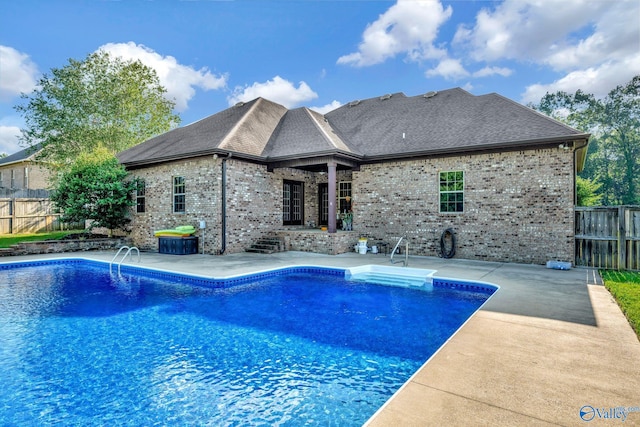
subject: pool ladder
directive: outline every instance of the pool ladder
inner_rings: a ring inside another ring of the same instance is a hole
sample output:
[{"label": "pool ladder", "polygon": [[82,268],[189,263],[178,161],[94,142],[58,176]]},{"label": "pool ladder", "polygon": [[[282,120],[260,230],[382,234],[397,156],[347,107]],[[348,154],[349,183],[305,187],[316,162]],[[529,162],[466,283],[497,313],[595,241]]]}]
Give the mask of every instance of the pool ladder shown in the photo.
[{"label": "pool ladder", "polygon": [[124,250],[126,250],[126,251],[122,257],[117,263],[118,269],[118,274],[120,274],[121,263],[122,264],[128,255],[131,259],[132,254],[131,256],[132,250],[136,252],[138,256],[138,262],[140,262],[140,252],[138,248],[134,246],[131,247],[127,246],[123,246],[121,247],[120,247],[116,254],[112,259],[109,265],[110,269],[110,273],[111,273],[114,262],[120,253]]},{"label": "pool ladder", "polygon": [[[404,267],[408,267],[408,250],[409,244],[407,239],[406,241],[406,236],[401,236],[391,253],[390,260],[391,263],[394,264],[402,262]],[[405,258],[404,260],[396,261],[393,260],[393,257],[403,239],[405,239]]]}]

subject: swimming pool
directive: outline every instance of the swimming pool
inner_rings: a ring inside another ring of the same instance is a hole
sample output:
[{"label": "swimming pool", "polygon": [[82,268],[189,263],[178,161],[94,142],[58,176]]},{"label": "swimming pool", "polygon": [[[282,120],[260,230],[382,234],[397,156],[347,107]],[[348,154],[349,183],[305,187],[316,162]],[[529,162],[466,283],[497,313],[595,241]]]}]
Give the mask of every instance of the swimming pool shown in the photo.
[{"label": "swimming pool", "polygon": [[345,281],[345,270],[319,267],[298,267],[227,279],[210,279],[122,266],[122,275],[111,274],[106,264],[80,259],[0,265],[0,408],[0,425],[86,425],[95,423],[126,425],[361,425],[468,319],[496,289],[490,286],[434,278],[430,291]]}]

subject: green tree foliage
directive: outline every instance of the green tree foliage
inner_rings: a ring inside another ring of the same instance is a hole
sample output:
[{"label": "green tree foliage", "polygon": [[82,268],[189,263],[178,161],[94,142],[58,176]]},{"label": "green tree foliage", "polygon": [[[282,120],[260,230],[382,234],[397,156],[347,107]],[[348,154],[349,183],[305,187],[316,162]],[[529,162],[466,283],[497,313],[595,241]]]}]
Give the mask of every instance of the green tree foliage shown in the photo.
[{"label": "green tree foliage", "polygon": [[128,217],[129,207],[136,204],[132,196],[137,187],[137,180],[127,180],[127,172],[110,151],[101,147],[90,153],[82,153],[66,171],[62,173],[51,196],[52,201],[63,214],[62,220],[66,222],[75,222],[87,220],[92,220],[91,227],[104,227],[110,230],[110,234],[117,229],[124,229],[130,221]]},{"label": "green tree foliage", "polygon": [[43,75],[32,94],[22,94],[22,103],[14,108],[25,118],[26,127],[22,131],[21,144],[27,147],[39,143],[43,145],[42,157],[48,161],[67,166],[83,153],[91,152],[98,147],[104,147],[114,154],[177,126],[180,118],[172,113],[175,103],[164,98],[166,90],[159,83],[158,77],[154,70],[137,61],[125,61],[106,52],[100,51],[92,54],[82,61],[70,60],[65,67],[51,69],[51,75]]},{"label": "green tree foliage", "polygon": [[589,179],[583,178],[579,176],[576,179],[576,186],[577,206],[596,206],[601,205],[602,196],[599,192],[602,184]]},{"label": "green tree foliage", "polygon": [[603,205],[640,204],[640,76],[635,76],[629,83],[614,88],[604,99],[597,99],[592,95],[579,90],[573,95],[563,92],[545,95],[539,104],[531,107],[581,130],[592,133],[586,166],[582,173],[582,177],[600,184],[601,201]]}]

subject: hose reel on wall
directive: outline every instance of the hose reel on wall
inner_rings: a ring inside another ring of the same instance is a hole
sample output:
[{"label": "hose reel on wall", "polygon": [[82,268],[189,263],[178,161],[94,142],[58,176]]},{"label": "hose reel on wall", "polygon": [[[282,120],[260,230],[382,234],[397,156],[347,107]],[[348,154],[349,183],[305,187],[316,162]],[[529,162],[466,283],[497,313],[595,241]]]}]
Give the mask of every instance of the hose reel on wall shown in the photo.
[{"label": "hose reel on wall", "polygon": [[455,234],[453,229],[449,228],[444,230],[441,236],[440,241],[440,252],[439,256],[446,259],[452,258],[455,254],[456,250],[456,239]]}]

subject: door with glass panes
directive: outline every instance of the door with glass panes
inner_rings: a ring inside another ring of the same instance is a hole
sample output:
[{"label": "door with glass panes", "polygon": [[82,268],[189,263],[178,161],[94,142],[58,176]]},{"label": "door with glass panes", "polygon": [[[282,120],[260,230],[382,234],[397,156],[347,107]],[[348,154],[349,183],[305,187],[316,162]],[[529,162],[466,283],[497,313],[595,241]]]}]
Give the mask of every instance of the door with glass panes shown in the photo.
[{"label": "door with glass panes", "polygon": [[302,182],[284,180],[283,185],[283,225],[303,225],[304,212],[303,211],[304,189]]}]

